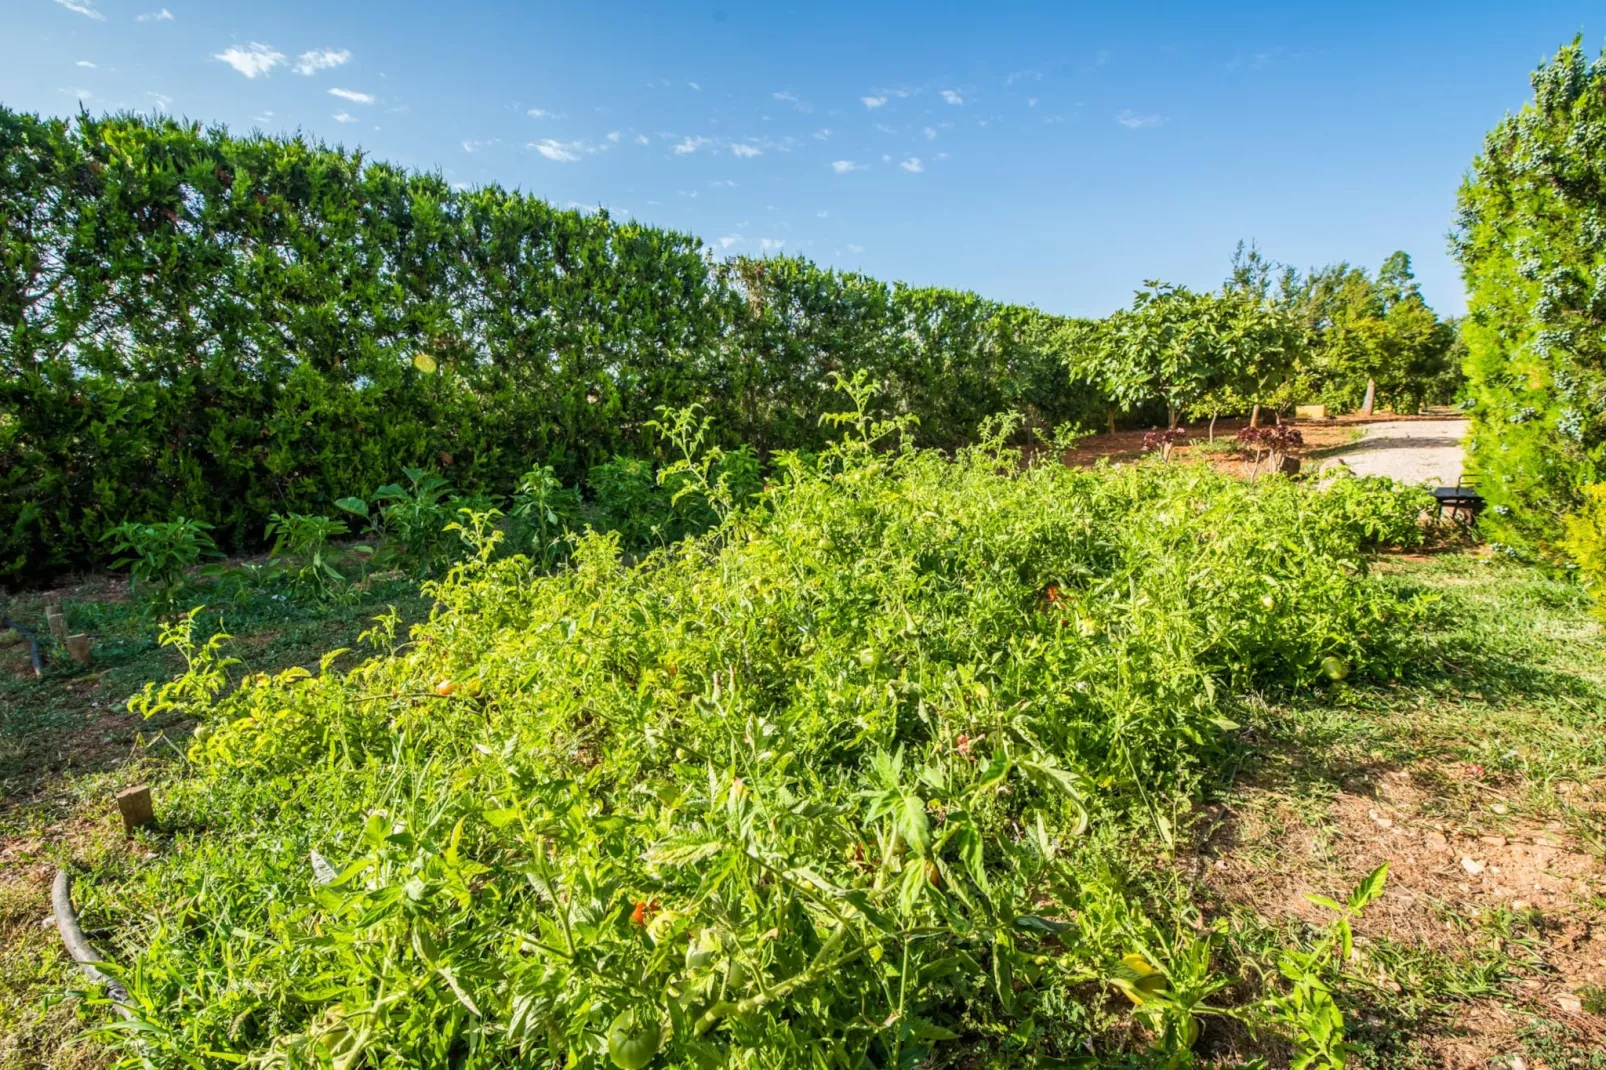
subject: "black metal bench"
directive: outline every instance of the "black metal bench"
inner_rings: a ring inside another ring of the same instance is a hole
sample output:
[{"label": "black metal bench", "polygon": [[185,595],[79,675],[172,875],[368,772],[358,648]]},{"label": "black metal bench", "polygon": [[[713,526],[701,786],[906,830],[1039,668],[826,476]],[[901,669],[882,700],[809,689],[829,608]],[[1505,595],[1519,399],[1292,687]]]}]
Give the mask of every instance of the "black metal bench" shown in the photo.
[{"label": "black metal bench", "polygon": [[1459,482],[1455,487],[1437,487],[1432,491],[1437,503],[1436,518],[1442,519],[1446,509],[1450,510],[1451,518],[1467,524],[1474,522],[1484,506],[1484,498],[1472,487]]}]

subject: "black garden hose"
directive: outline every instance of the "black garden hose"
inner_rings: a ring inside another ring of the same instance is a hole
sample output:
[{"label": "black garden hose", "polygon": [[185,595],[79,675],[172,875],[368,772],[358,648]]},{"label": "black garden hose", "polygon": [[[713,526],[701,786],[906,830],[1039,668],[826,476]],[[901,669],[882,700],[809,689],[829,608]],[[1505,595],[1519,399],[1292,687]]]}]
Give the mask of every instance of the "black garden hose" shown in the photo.
[{"label": "black garden hose", "polygon": [[9,617],[0,617],[0,629],[8,628],[17,632],[25,638],[29,644],[30,648],[32,666],[36,676],[42,675],[42,663],[37,640],[31,632],[12,621]]},{"label": "black garden hose", "polygon": [[107,961],[89,942],[79,925],[71,898],[71,879],[66,869],[58,869],[52,888],[52,905],[56,926],[72,958],[91,981],[102,985],[117,1011],[126,1019],[134,1016],[129,1008],[130,998],[126,988],[117,980],[108,976],[98,968],[98,964]]}]

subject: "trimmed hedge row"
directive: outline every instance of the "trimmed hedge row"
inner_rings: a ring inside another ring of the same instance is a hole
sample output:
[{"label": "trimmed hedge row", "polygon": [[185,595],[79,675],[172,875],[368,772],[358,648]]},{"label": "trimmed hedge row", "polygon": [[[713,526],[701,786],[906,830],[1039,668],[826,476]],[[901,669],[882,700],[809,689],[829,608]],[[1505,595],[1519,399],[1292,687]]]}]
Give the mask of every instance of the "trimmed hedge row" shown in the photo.
[{"label": "trimmed hedge row", "polygon": [[717,261],[690,235],[568,211],[496,186],[456,192],[438,175],[409,172],[301,138],[237,137],[160,117],[44,118],[0,108],[0,581],[25,583],[101,560],[100,535],[117,521],[186,516],[215,524],[220,545],[257,547],[272,511],[332,511],[333,500],[390,482],[405,464],[439,469],[463,490],[505,493],[532,464],[549,463],[568,481],[616,454],[651,456],[657,447],[644,426],[661,406],[705,405],[721,437],[765,449],[823,445],[818,415],[833,408],[830,372],[863,368],[885,382],[893,409],[918,416],[924,444],[960,445],[987,414],[1018,408],[1040,425],[1096,420],[1106,402],[1095,389],[1066,377],[1062,319],[952,291],[894,286],[794,259]]}]

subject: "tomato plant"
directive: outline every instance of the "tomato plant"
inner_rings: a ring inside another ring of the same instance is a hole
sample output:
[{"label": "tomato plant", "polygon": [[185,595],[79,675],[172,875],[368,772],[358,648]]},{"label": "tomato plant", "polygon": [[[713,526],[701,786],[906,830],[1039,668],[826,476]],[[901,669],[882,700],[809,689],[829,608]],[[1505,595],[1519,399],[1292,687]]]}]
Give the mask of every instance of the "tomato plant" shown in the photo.
[{"label": "tomato plant", "polygon": [[[725,497],[711,529],[625,561],[617,533],[583,533],[563,566],[493,553],[499,533],[478,513],[456,526],[471,552],[428,588],[438,607],[401,645],[379,628],[373,656],[222,686],[220,652],[174,632],[202,678],[153,689],[144,708],[196,709],[212,729],[190,744],[195,773],[167,793],[176,839],[120,888],[108,918],[136,1005],[138,1058],[160,1065],[221,1059],[486,1066],[521,1060],[592,1068],[827,1065],[897,1067],[977,1057],[1014,1065],[1085,1056],[1115,1012],[1089,994],[1126,982],[1153,1045],[1184,1061],[1203,1015],[1230,1012],[1333,1048],[1333,1029],[1311,1025],[1309,992],[1287,1003],[1222,1006],[1221,933],[1194,934],[1154,860],[1169,855],[1202,778],[1231,751],[1239,703],[1253,691],[1317,684],[1340,662],[1352,679],[1392,675],[1418,607],[1368,579],[1363,535],[1340,499],[1284,479],[1245,483],[1194,465],[1024,466],[1001,424],[957,456],[909,446],[906,420],[871,415],[869,383],[857,378],[839,442],[814,458],[783,454],[768,487],[746,506]],[[692,455],[680,472],[712,502],[717,466]]]}]

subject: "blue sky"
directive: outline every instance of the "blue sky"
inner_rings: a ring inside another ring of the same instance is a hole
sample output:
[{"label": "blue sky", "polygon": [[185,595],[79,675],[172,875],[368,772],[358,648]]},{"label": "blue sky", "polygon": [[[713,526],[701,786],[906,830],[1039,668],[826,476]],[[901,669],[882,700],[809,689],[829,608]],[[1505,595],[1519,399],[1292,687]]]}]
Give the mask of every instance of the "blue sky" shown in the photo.
[{"label": "blue sky", "polygon": [[1606,6],[1541,0],[1342,4],[1043,4],[651,2],[199,3],[188,0],[5,0],[0,39],[0,103],[45,114],[155,108],[237,130],[300,131],[414,168],[438,169],[455,183],[511,185],[564,205],[595,207],[699,235],[718,253],[782,251],[889,279],[952,286],[1064,313],[1105,315],[1150,277],[1205,287],[1219,283],[1236,240],[1254,239],[1270,257],[1304,267],[1344,259],[1374,267],[1396,247],[1412,253],[1428,300],[1443,312],[1460,312],[1463,288],[1445,248],[1457,184],[1487,128],[1526,99],[1529,69],[1579,31],[1593,55],[1606,35]]}]

